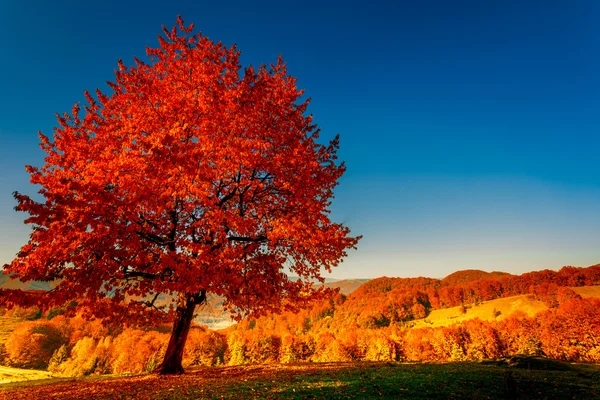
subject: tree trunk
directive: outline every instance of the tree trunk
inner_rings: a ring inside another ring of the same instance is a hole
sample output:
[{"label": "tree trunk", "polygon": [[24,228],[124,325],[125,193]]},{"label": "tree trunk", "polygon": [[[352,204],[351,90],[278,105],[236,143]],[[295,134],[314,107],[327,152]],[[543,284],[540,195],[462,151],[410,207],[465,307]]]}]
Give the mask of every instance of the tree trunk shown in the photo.
[{"label": "tree trunk", "polygon": [[161,375],[174,374],[180,374],[184,373],[182,362],[184,347],[186,342],[196,306],[204,302],[206,298],[206,291],[201,291],[198,295],[180,294],[171,336],[167,348],[163,361],[153,372]]}]

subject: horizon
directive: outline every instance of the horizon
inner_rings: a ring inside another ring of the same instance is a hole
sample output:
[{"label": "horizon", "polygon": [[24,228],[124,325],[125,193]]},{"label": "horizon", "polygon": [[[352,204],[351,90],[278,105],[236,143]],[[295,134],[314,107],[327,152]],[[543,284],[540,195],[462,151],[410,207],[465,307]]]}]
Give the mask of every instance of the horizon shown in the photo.
[{"label": "horizon", "polygon": [[83,90],[106,89],[105,80],[113,81],[118,58],[131,66],[134,56],[145,57],[145,47],[157,47],[162,24],[171,28],[178,15],[210,39],[230,46],[237,43],[243,66],[272,63],[282,54],[290,73],[312,101],[308,109],[321,129],[321,144],[341,134],[340,158],[347,166],[331,205],[332,219],[349,227],[354,235],[364,235],[357,248],[325,279],[371,279],[382,276],[442,278],[456,271],[470,269],[518,274],[543,269],[557,270],[565,266],[588,267],[600,263],[600,169],[596,154],[600,144],[600,75],[600,33],[597,29],[600,3],[588,2],[545,4],[511,1],[497,4],[463,0],[449,4],[441,0],[419,5],[404,1],[399,4],[347,2],[343,6],[307,3],[301,8],[279,3],[255,5],[243,2],[211,5],[115,2],[55,5],[40,2],[1,5],[0,32],[6,39],[0,45],[7,62],[0,65],[0,169],[0,266],[11,261],[27,240],[30,228],[22,223],[26,215],[14,211],[13,190],[32,195],[38,190],[30,184],[24,165],[42,166],[43,154],[39,148],[38,130],[49,136],[57,124],[53,113],[69,111],[75,102],[85,104]]}]

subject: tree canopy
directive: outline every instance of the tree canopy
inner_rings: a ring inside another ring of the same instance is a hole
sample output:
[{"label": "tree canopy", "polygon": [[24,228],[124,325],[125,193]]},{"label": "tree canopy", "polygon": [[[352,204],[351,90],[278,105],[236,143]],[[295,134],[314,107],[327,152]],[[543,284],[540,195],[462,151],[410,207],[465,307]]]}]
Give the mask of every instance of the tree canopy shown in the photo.
[{"label": "tree canopy", "polygon": [[85,91],[87,102],[82,113],[77,103],[69,114],[57,115],[59,125],[51,138],[40,133],[41,147],[47,154],[43,167],[26,166],[33,184],[41,186],[42,202],[22,193],[13,194],[18,202],[16,209],[30,214],[25,222],[34,228],[29,240],[11,263],[4,266],[5,273],[26,280],[56,281],[56,287],[42,299],[13,291],[2,292],[5,304],[23,304],[35,301],[48,308],[74,300],[98,317],[142,318],[150,308],[167,312],[175,320],[171,340],[160,373],[181,372],[181,356],[195,307],[205,301],[207,293],[223,296],[232,313],[259,313],[300,306],[325,293],[312,282],[323,280],[322,273],[338,265],[348,249],[355,248],[360,237],[352,237],[347,227],[331,221],[329,214],[333,190],[346,168],[337,159],[338,137],[326,145],[318,144],[319,130],[306,110],[309,104],[280,57],[274,65],[241,68],[238,49],[210,41],[178,18],[176,26],[159,37],[160,47],[147,49],[147,60],[135,59],[135,64],[128,67],[119,59],[115,82],[109,82],[111,95],[96,89],[96,97]]}]

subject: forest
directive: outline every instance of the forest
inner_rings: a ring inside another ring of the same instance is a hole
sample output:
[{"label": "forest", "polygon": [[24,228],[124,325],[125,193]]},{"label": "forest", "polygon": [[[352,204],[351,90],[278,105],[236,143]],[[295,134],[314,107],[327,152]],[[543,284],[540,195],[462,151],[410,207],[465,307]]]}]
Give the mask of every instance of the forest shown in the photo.
[{"label": "forest", "polygon": [[[519,276],[478,271],[459,271],[442,280],[426,278],[379,278],[368,281],[348,295],[337,293],[298,312],[287,312],[246,319],[226,329],[213,330],[196,323],[190,331],[183,358],[183,367],[261,364],[278,364],[367,361],[438,362],[495,360],[517,355],[542,356],[560,361],[600,363],[600,293],[594,286],[600,285],[600,264],[586,268],[565,267],[557,271],[546,270],[527,273]],[[43,314],[37,307],[5,309],[2,321],[20,321],[2,342],[2,366],[50,370],[55,376],[81,376],[107,374],[132,374],[152,372],[163,357],[169,337],[170,326],[113,326],[84,316],[85,311],[73,305],[54,308]],[[473,313],[477,308],[500,299],[508,299],[523,295],[523,300],[542,304],[539,313],[528,312],[526,308],[509,314],[500,305],[484,316]],[[453,308],[465,316],[460,322],[444,321],[443,326],[433,320],[435,312]]]}]

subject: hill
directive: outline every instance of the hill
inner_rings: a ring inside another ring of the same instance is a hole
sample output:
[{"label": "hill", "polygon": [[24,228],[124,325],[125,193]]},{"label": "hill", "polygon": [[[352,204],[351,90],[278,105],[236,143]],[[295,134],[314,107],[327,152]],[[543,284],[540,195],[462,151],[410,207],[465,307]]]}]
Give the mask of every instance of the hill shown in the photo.
[{"label": "hill", "polygon": [[[341,315],[331,326],[338,324],[345,326],[355,323],[364,328],[382,327],[424,318],[437,310],[450,309],[454,307],[476,306],[484,302],[516,296],[529,295],[528,299],[552,305],[557,302],[560,287],[580,287],[583,293],[589,293],[589,297],[596,297],[594,290],[582,288],[600,284],[600,264],[585,268],[565,267],[558,271],[543,270],[526,273],[522,275],[513,275],[501,272],[488,272],[477,270],[458,271],[441,280],[430,278],[391,278],[385,277],[369,280],[352,293],[335,309]],[[511,313],[521,306],[537,311],[541,310],[540,303],[530,303],[526,306],[515,300],[510,307],[507,302],[498,302],[498,307],[506,313]],[[453,311],[444,311],[451,315]]]},{"label": "hill", "polygon": [[460,306],[436,310],[431,311],[426,318],[416,320],[409,326],[413,328],[449,326],[458,323],[477,318],[483,321],[500,321],[510,316],[519,311],[530,317],[534,316],[540,312],[547,310],[549,308],[542,300],[536,300],[533,295],[519,295],[505,298],[496,299],[465,307]]},{"label": "hill", "polygon": [[472,269],[468,270],[463,270],[457,271],[449,275],[441,280],[442,284],[447,285],[457,285],[469,283],[474,281],[483,280],[491,280],[498,279],[511,275],[507,273],[495,271],[491,272],[487,272],[482,270],[475,270]]},{"label": "hill", "polygon": [[37,380],[48,379],[52,377],[52,373],[45,371],[34,370],[28,369],[22,369],[0,366],[0,385],[12,382],[27,381],[33,381]]},{"label": "hill", "polygon": [[54,287],[51,282],[33,281],[22,282],[18,279],[13,279],[6,275],[0,272],[0,289],[10,289],[33,290],[39,290],[46,291],[50,290]]},{"label": "hill", "polygon": [[330,282],[326,282],[323,286],[330,288],[339,288],[341,294],[348,295],[352,293],[362,285],[370,280],[366,279],[349,279],[347,280],[341,280]]},{"label": "hill", "polygon": [[600,298],[600,286],[583,286],[581,287],[571,287],[572,290],[583,298],[595,297]]},{"label": "hill", "polygon": [[[395,278],[383,277],[367,281],[347,296],[342,296],[300,312],[266,316],[254,321],[245,321],[235,329],[239,332],[261,330],[283,337],[288,334],[309,336],[318,341],[322,335],[334,335],[341,345],[351,349],[354,344],[348,344],[347,338],[348,332],[387,330],[385,334],[401,337],[397,330],[427,327],[445,327],[476,319],[490,323],[501,322],[519,311],[521,318],[516,324],[525,323],[523,318],[536,319],[538,314],[546,313],[543,321],[536,320],[531,324],[546,324],[550,320],[563,317],[559,306],[580,308],[569,312],[577,312],[585,316],[591,303],[567,306],[571,299],[600,297],[600,288],[591,287],[600,284],[600,264],[586,268],[565,267],[558,271],[543,270],[516,275],[478,271],[457,271],[445,284],[442,280],[429,278]],[[498,329],[503,332],[508,327],[495,325],[490,329]],[[363,350],[358,351],[347,357],[356,357]],[[486,277],[491,279],[471,280],[479,277]],[[447,282],[466,282],[456,285]],[[462,344],[461,351],[468,352]]]}]

